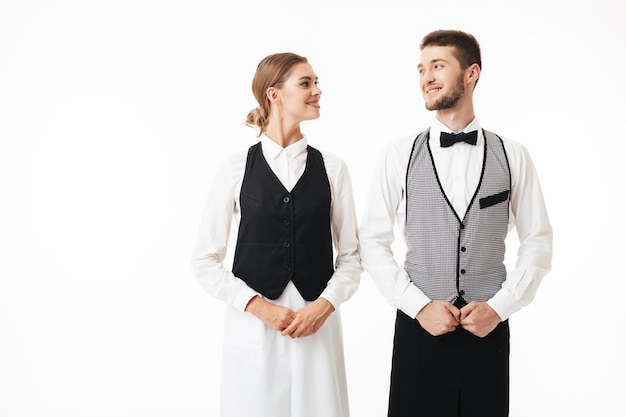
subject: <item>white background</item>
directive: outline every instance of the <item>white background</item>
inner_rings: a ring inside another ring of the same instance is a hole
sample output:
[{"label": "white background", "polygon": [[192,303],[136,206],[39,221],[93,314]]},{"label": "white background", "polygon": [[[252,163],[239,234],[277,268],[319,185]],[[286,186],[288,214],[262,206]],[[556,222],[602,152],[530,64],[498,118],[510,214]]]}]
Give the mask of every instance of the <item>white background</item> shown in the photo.
[{"label": "white background", "polygon": [[[214,165],[225,156],[254,144],[256,132],[241,126],[246,114],[255,104],[249,87],[257,62],[269,53],[291,51],[307,56],[319,76],[323,93],[321,119],[302,124],[313,146],[341,154],[351,170],[360,217],[373,165],[386,142],[426,128],[434,115],[424,110],[416,72],[421,36],[436,28],[466,29],[477,37],[483,50],[483,73],[475,95],[476,113],[482,126],[526,145],[539,172],[555,233],[553,270],[545,279],[533,304],[512,317],[511,416],[624,416],[625,331],[624,158],[626,4],[622,1],[411,1],[407,0],[229,1],[1,1],[0,6],[0,417],[217,416],[224,306],[203,291],[193,276],[189,262]],[[360,291],[342,307],[351,406],[354,417],[386,416],[394,310],[387,305],[364,273]],[[514,262],[516,241],[513,237],[507,262]]]}]

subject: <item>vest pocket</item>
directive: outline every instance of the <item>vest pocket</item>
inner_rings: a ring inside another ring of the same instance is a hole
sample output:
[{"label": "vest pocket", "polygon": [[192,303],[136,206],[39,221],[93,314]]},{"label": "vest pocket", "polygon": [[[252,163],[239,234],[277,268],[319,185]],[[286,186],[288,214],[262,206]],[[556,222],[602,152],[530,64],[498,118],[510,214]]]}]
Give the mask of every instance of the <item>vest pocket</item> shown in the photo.
[{"label": "vest pocket", "polygon": [[509,195],[509,190],[507,190],[502,192],[485,197],[479,199],[480,208],[483,209],[494,205],[507,200]]},{"label": "vest pocket", "polygon": [[241,193],[240,194],[240,199],[245,199],[250,202],[258,204],[263,204],[262,197],[261,197],[254,195],[244,194],[243,192]]}]

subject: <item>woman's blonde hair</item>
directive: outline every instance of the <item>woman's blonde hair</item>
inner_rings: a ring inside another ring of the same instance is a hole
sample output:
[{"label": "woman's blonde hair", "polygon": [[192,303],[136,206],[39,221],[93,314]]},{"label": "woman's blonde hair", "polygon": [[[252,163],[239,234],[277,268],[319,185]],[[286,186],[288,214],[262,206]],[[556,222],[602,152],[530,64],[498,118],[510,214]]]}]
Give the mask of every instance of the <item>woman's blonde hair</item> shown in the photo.
[{"label": "woman's blonde hair", "polygon": [[272,54],[266,57],[259,63],[252,81],[252,91],[259,105],[249,112],[245,121],[246,125],[260,128],[259,136],[265,133],[269,119],[270,111],[270,101],[266,94],[269,87],[281,88],[286,77],[293,66],[299,63],[308,63],[307,58],[290,52]]}]

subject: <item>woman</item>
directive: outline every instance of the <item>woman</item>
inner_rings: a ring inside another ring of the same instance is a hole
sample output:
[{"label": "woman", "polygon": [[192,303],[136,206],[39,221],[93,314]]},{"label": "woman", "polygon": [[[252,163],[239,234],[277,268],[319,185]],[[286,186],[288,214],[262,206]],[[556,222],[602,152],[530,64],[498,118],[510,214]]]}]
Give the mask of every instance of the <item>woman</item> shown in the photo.
[{"label": "woman", "polygon": [[[300,128],[300,122],[319,118],[321,93],[316,75],[306,58],[292,53],[277,53],[265,58],[259,63],[251,86],[259,106],[249,113],[245,124],[259,128],[260,141],[245,152],[226,159],[218,169],[211,188],[192,262],[196,276],[208,293],[227,303],[223,361],[221,415],[225,417],[348,417],[349,413],[339,306],[353,295],[358,287],[362,269],[358,253],[357,222],[349,173],[343,161],[335,155],[310,147]],[[239,224],[232,272],[223,265],[233,216]],[[333,260],[333,246],[337,256]]]}]

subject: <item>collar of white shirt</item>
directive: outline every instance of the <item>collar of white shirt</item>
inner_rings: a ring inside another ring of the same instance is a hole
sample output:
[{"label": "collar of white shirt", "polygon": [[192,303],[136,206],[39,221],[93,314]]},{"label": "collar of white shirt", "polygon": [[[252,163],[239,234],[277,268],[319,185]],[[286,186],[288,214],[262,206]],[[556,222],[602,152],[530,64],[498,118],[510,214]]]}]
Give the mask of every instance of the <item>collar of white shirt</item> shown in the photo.
[{"label": "collar of white shirt", "polygon": [[[432,147],[433,139],[439,147],[439,139],[441,132],[452,133],[458,133],[453,131],[444,124],[435,118],[430,129],[430,134],[429,141]],[[476,117],[465,127],[458,132],[470,132],[474,130],[478,130],[477,141],[476,145],[481,146],[483,140],[482,130],[480,126]]]},{"label": "collar of white shirt", "polygon": [[303,138],[285,148],[282,147],[268,137],[264,133],[261,138],[262,149],[264,156],[268,159],[274,159],[278,158],[285,149],[290,157],[294,158],[306,150],[308,143],[306,136],[303,136]]}]

